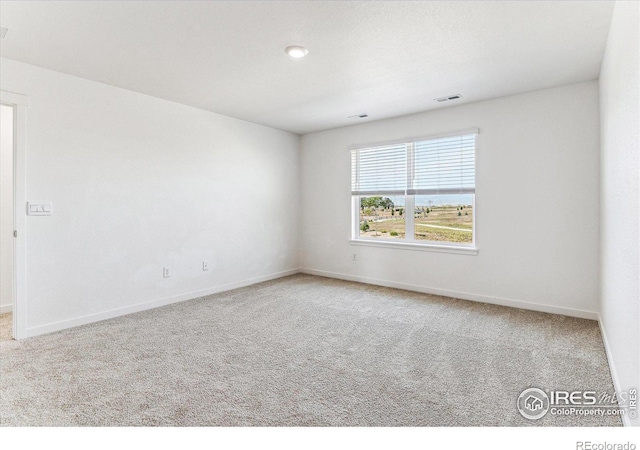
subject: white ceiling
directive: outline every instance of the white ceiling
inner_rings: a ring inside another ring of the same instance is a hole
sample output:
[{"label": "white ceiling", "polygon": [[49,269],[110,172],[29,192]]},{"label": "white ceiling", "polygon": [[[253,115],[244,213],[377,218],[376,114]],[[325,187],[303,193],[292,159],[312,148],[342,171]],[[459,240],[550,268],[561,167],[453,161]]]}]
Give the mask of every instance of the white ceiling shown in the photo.
[{"label": "white ceiling", "polygon": [[[300,134],[475,101],[598,78],[614,2],[579,1],[441,2],[412,1],[342,2],[244,1],[240,2],[128,1],[16,2],[0,1],[0,23],[10,29],[0,48],[1,56]],[[283,48],[294,43],[309,48],[309,55],[300,61],[289,58]],[[441,104],[432,99],[452,94],[463,94],[463,100]],[[368,119],[346,119],[360,113],[370,114]]]}]

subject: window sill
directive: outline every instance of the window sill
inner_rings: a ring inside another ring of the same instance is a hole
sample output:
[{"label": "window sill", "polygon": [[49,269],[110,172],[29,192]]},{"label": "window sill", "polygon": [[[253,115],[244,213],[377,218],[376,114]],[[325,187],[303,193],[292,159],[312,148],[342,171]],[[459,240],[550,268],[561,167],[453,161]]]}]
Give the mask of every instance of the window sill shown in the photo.
[{"label": "window sill", "polygon": [[478,255],[478,248],[469,246],[442,245],[432,244],[423,244],[402,242],[382,241],[366,239],[350,239],[349,241],[351,245],[355,245],[406,250],[437,252],[472,255]]}]

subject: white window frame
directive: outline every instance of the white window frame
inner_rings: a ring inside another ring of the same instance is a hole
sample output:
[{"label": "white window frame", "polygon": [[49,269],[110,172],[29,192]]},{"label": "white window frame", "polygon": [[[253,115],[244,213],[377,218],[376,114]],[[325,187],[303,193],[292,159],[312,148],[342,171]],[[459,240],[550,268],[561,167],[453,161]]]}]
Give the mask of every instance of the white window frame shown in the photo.
[{"label": "white window frame", "polygon": [[[476,194],[472,194],[472,243],[461,243],[419,240],[415,239],[415,213],[411,215],[411,220],[405,213],[405,238],[401,240],[397,239],[364,237],[360,236],[360,201],[361,197],[382,196],[386,195],[373,192],[366,195],[351,195],[351,201],[352,219],[350,244],[355,245],[423,251],[432,251],[459,254],[478,255],[476,225]],[[351,146],[349,150],[405,143],[413,145],[413,142],[467,134],[479,134],[479,128],[473,128],[449,133],[380,143]],[[415,195],[405,193],[405,211],[415,211]],[[475,148],[476,162],[478,153],[478,142],[476,139]],[[477,194],[477,180],[476,182],[476,192]]]}]

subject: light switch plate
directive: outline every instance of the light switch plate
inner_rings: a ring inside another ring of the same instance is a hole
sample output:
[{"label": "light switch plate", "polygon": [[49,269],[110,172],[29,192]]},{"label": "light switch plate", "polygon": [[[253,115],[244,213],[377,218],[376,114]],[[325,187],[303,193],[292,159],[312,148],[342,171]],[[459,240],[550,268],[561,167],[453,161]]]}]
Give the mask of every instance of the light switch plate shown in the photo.
[{"label": "light switch plate", "polygon": [[27,214],[31,216],[48,216],[52,215],[52,203],[33,203],[29,202],[27,205]]}]

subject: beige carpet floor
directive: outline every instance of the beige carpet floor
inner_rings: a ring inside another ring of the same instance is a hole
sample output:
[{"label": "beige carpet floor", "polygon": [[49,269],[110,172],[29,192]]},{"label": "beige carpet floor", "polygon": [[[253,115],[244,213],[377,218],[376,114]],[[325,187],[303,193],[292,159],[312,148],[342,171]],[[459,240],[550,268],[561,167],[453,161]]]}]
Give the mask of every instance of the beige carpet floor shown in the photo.
[{"label": "beige carpet floor", "polygon": [[614,392],[599,330],[596,322],[304,275],[294,276],[30,339],[0,342],[0,421],[1,425],[186,426],[244,425],[305,426],[541,426],[619,426],[620,419],[609,417],[563,417],[548,415],[538,421],[525,420],[516,410],[516,398],[523,389],[533,386],[548,389],[586,389]]},{"label": "beige carpet floor", "polygon": [[0,342],[10,340],[12,339],[12,313],[4,313],[0,315]]}]

